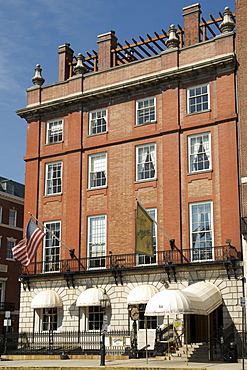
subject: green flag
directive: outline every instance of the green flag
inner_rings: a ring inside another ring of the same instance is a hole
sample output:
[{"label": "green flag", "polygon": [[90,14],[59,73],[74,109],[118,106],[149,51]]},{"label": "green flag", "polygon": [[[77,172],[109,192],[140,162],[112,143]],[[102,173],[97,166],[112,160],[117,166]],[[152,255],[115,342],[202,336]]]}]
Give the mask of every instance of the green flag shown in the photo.
[{"label": "green flag", "polygon": [[139,202],[137,200],[136,222],[136,240],[135,253],[138,254],[143,254],[149,256],[154,256],[153,243],[153,231],[152,233],[153,226],[153,222],[151,218],[145,209],[141,206]]}]

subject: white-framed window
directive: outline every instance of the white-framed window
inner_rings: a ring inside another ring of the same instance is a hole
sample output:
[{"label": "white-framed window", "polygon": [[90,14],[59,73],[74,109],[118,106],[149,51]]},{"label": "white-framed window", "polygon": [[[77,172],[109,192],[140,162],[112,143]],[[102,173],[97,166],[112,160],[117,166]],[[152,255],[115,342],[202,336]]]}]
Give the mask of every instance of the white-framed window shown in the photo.
[{"label": "white-framed window", "polygon": [[16,239],[15,239],[12,237],[7,237],[6,252],[6,259],[14,260],[14,258],[12,252],[12,246],[13,248],[16,244]]},{"label": "white-framed window", "polygon": [[42,311],[42,331],[56,331],[58,327],[58,309],[55,307],[51,308],[43,308]]},{"label": "white-framed window", "polygon": [[105,267],[106,244],[106,215],[97,215],[93,216],[88,216],[88,246],[89,266],[91,268],[98,268]]},{"label": "white-framed window", "polygon": [[192,261],[213,260],[213,216],[212,201],[206,201],[204,202],[190,203],[190,240]]},{"label": "white-framed window", "polygon": [[96,110],[89,112],[89,135],[93,135],[97,134],[106,133],[107,131],[107,109],[98,109],[100,110]]},{"label": "white-framed window", "polygon": [[58,162],[47,163],[46,166],[46,171],[45,190],[45,195],[48,195],[61,194],[62,190],[62,161],[56,161]]},{"label": "white-framed window", "polygon": [[204,85],[200,85],[193,87],[191,87],[187,89],[187,110],[188,114],[190,114],[202,112],[207,110],[210,108],[209,99],[209,84],[202,84]]},{"label": "white-framed window", "polygon": [[152,144],[148,144],[137,146],[136,149],[136,180],[139,181],[143,180],[152,179],[156,177],[156,144],[154,143],[150,143]]},{"label": "white-framed window", "polygon": [[211,134],[207,132],[207,133],[198,134],[189,136],[188,139],[188,145],[189,165],[189,172],[191,173],[209,170],[211,169]]},{"label": "white-framed window", "polygon": [[89,306],[88,309],[88,330],[91,331],[100,331],[102,327],[103,321],[103,308],[100,306]]},{"label": "white-framed window", "polygon": [[0,303],[5,302],[5,295],[6,281],[4,281],[0,280]]},{"label": "white-framed window", "polygon": [[44,224],[46,228],[46,234],[44,240],[44,259],[43,257],[44,265],[44,272],[60,271],[59,270],[60,251],[61,227],[61,222],[59,221],[53,221],[49,222],[45,222]]},{"label": "white-framed window", "polygon": [[89,155],[89,189],[101,187],[106,186],[107,174],[107,154],[105,153],[99,153],[97,154]]},{"label": "white-framed window", "polygon": [[47,128],[46,133],[46,142],[47,144],[51,144],[61,142],[63,141],[63,120],[61,119],[57,119],[55,120],[47,121],[46,128]]},{"label": "white-framed window", "polygon": [[17,217],[17,211],[12,209],[10,209],[9,212],[9,225],[15,227],[16,227]]},{"label": "white-framed window", "polygon": [[0,223],[2,223],[2,207],[0,205]]},{"label": "white-framed window", "polygon": [[148,123],[155,122],[156,120],[156,98],[154,97],[149,97],[144,99],[138,100],[136,102],[136,125],[140,125]]},{"label": "white-framed window", "polygon": [[36,332],[44,332],[59,331],[62,325],[63,315],[63,309],[60,307],[49,307],[47,308],[40,308],[34,309],[34,327]]},{"label": "white-framed window", "polygon": [[[153,240],[153,244],[154,256],[151,257],[151,256],[142,255],[138,254],[137,257],[137,264],[155,264],[156,262],[157,241],[157,225],[153,222],[152,230]],[[151,217],[155,220],[157,220],[157,209],[155,208],[149,208],[151,209],[146,209],[146,210]]]}]

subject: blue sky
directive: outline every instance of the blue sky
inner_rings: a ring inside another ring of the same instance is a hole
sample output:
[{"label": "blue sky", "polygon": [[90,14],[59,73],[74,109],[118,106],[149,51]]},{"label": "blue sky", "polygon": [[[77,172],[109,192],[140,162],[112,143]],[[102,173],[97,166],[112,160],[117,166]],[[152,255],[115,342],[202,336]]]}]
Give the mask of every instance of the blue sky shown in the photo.
[{"label": "blue sky", "polygon": [[[153,1],[145,0],[18,0],[9,0],[1,3],[0,18],[0,38],[2,47],[0,53],[0,176],[24,183],[25,165],[23,158],[25,156],[26,122],[15,114],[16,110],[26,107],[26,89],[32,85],[31,79],[34,75],[35,64],[41,64],[42,74],[45,79],[45,84],[57,83],[58,65],[58,46],[68,41],[77,56],[80,52],[85,55],[85,51],[97,50],[97,35],[114,30],[119,42],[124,45],[124,40],[131,42],[131,38],[138,39],[139,35],[145,39],[147,34],[154,36],[153,32],[161,33],[161,29],[168,31],[170,24],[179,24],[183,26],[182,8],[195,3],[198,1],[180,0],[159,0]],[[210,13],[217,19],[219,10],[222,13],[227,5],[235,13],[234,0],[200,0],[202,15],[207,21]]]}]

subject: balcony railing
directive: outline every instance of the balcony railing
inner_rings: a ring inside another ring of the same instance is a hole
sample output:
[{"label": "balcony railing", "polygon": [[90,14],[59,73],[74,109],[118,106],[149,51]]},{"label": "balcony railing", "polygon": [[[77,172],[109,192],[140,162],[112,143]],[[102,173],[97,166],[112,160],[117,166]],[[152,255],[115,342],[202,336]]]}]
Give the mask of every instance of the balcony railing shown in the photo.
[{"label": "balcony railing", "polygon": [[0,302],[0,311],[14,311],[15,309],[15,303],[4,302]]},{"label": "balcony railing", "polygon": [[174,265],[200,263],[217,262],[221,262],[235,260],[239,259],[238,253],[235,247],[228,245],[209,248],[187,249],[181,251],[177,249],[156,252],[154,257],[142,256],[144,255],[130,254],[112,255],[87,258],[77,258],[60,260],[36,262],[32,263],[27,267],[21,266],[19,276],[30,275],[37,275],[51,273],[67,273],[84,272],[92,270],[96,271],[104,269],[112,270],[121,269],[121,270],[141,267],[146,266],[154,266]]}]

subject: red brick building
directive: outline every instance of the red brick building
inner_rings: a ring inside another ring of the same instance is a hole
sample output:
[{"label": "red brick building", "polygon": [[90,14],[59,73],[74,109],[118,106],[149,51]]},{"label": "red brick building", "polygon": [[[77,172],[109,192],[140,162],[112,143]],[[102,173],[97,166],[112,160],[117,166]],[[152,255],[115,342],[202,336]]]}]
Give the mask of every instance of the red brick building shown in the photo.
[{"label": "red brick building", "polygon": [[24,191],[24,185],[14,181],[1,177],[0,178],[0,258],[0,334],[4,333],[4,320],[7,316],[10,321],[7,323],[10,324],[7,329],[10,332],[18,332],[19,316],[20,283],[18,277],[18,262],[14,260],[12,253],[12,247],[22,238],[23,232]]},{"label": "red brick building", "polygon": [[[247,167],[247,154],[246,150],[247,128],[247,121],[246,108],[247,98],[246,81],[247,77],[246,66],[246,54],[247,52],[245,39],[244,28],[247,21],[247,6],[244,1],[236,0],[236,8],[238,12],[237,23],[237,28],[238,30],[236,40],[236,51],[238,63],[237,75],[238,97],[238,121],[239,143],[239,168],[240,186],[241,224],[242,244],[245,275],[247,266],[246,264],[247,258],[246,254],[247,248],[246,242],[247,238]],[[246,289],[245,294],[246,296]]]},{"label": "red brick building", "polygon": [[[44,244],[39,249],[34,263],[22,271],[22,278],[28,282],[29,289],[22,290],[21,303],[20,331],[61,332],[71,329],[81,332],[101,329],[104,311],[99,301],[105,291],[110,305],[106,311],[109,330],[131,328],[130,312],[133,305],[137,306],[139,317],[137,321],[138,350],[144,346],[144,314],[146,305],[153,294],[168,289],[181,291],[192,287],[191,313],[187,317],[187,337],[190,342],[207,342],[213,333],[219,339],[222,328],[230,328],[231,335],[226,340],[241,341],[241,307],[236,306],[242,293],[241,268],[241,251],[238,176],[238,141],[237,137],[235,19],[228,7],[221,18],[200,22],[200,4],[183,8],[184,26],[176,30],[173,24],[166,33],[138,42],[119,44],[114,31],[98,36],[98,51],[85,57],[80,54],[76,57],[68,43],[59,47],[58,82],[45,87],[39,64],[33,79],[34,86],[27,90],[28,100],[27,107],[16,113],[27,120],[26,183],[25,216],[30,212],[60,239],[62,244],[48,232]],[[155,252],[153,257],[135,254],[135,237],[136,198],[159,224],[153,223],[153,245]],[[154,346],[155,329],[165,319],[154,314],[148,318],[148,338],[151,350]],[[207,299],[212,302],[205,308],[193,289],[205,282]],[[123,336],[121,348],[130,344]],[[214,298],[211,288],[218,292]],[[107,347],[113,346],[110,339]]]}]

